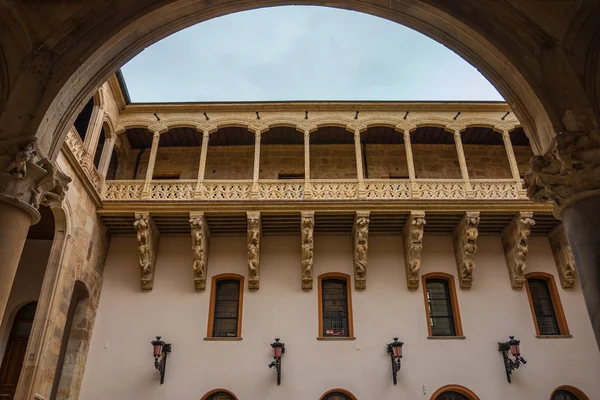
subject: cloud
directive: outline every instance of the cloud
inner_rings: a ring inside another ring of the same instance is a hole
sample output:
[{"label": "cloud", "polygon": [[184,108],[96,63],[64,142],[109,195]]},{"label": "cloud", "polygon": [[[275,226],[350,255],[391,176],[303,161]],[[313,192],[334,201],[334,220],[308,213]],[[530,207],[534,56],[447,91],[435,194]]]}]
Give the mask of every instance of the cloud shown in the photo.
[{"label": "cloud", "polygon": [[133,102],[208,101],[336,100],[502,100],[501,96],[477,70],[444,46],[404,26],[376,17],[351,11],[320,7],[290,6],[260,9],[228,15],[201,23],[179,32],[149,47],[123,67],[123,73]]}]

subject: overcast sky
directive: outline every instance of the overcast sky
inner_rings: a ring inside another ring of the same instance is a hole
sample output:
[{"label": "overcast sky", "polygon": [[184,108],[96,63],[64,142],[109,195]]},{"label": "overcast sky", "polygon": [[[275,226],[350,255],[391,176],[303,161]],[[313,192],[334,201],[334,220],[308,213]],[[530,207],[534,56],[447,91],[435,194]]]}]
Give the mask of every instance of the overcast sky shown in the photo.
[{"label": "overcast sky", "polygon": [[357,12],[319,7],[288,6],[261,9],[229,15],[198,24],[175,34],[147,48],[122,68],[132,102],[207,101],[339,100],[503,100],[495,88],[473,67],[450,50],[417,32],[393,22]]}]

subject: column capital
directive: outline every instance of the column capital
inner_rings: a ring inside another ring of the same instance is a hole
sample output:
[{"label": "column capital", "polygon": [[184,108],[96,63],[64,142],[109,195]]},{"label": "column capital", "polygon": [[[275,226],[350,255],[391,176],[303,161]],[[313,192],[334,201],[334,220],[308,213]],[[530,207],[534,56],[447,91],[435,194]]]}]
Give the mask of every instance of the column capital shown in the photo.
[{"label": "column capital", "polygon": [[160,131],[156,130],[154,131],[153,132],[153,139],[159,139],[160,137],[160,133],[161,135]]},{"label": "column capital", "polygon": [[208,139],[210,135],[210,131],[207,129],[206,128],[203,132],[203,138]]},{"label": "column capital", "polygon": [[306,139],[310,137],[310,131],[308,128],[304,130],[304,138]]},{"label": "column capital", "polygon": [[359,128],[356,128],[354,132],[354,136],[355,140],[356,140],[360,141],[360,137],[361,133]]},{"label": "column capital", "polygon": [[510,140],[510,135],[508,130],[502,130],[502,135],[503,139],[511,141]]},{"label": "column capital", "polygon": [[453,134],[456,141],[457,140],[462,140],[461,134],[460,130],[456,129]]},{"label": "column capital", "polygon": [[0,157],[0,163],[2,170],[0,174],[0,201],[16,206],[31,215],[33,225],[39,221],[40,216],[37,210],[40,205],[60,204],[66,195],[71,178],[62,172],[46,158],[35,161],[36,155],[34,141],[29,141],[16,146],[9,157]]},{"label": "column capital", "polygon": [[553,140],[550,149],[546,154],[533,156],[530,163],[531,170],[524,177],[524,187],[527,191],[527,196],[534,201],[539,202],[553,201],[555,208],[555,215],[559,218],[565,208],[577,201],[588,197],[600,195],[600,135],[596,133],[571,132],[567,131],[558,134]]}]

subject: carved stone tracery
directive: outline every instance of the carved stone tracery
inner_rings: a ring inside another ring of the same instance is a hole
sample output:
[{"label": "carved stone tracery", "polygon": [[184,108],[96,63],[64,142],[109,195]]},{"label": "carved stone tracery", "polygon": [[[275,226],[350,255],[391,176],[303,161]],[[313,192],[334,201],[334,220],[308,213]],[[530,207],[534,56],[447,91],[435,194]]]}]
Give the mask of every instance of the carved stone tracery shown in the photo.
[{"label": "carved stone tracery", "polygon": [[366,289],[367,267],[368,237],[369,221],[370,223],[369,215],[371,214],[368,212],[357,212],[356,215],[353,228],[353,251],[354,273],[355,289]]},{"label": "carved stone tracery", "polygon": [[301,229],[302,251],[302,290],[311,290],[313,287],[313,270],[314,248],[314,212],[303,212],[301,218]]},{"label": "carved stone tracery", "polygon": [[478,227],[480,219],[480,212],[467,212],[455,229],[452,235],[459,280],[461,288],[470,288],[472,285],[473,275],[473,271],[476,267],[474,257],[477,249]]},{"label": "carved stone tracery", "polygon": [[193,264],[194,278],[193,277],[195,290],[206,290],[206,279],[208,266],[208,262],[210,239],[210,231],[204,213],[191,213],[189,222],[191,227]]},{"label": "carved stone tracery", "polygon": [[260,212],[248,212],[247,215],[248,222],[247,223],[247,237],[248,245],[247,243],[248,259],[248,275],[249,273],[248,286],[249,290],[259,290],[260,274],[260,245],[261,229]]},{"label": "carved stone tracery", "polygon": [[524,275],[526,267],[526,258],[528,251],[528,241],[531,231],[531,226],[535,225],[532,212],[519,212],[511,222],[504,230],[501,235],[501,239],[512,288],[523,288],[525,280]]},{"label": "carved stone tracery", "polygon": [[144,290],[152,290],[153,286],[154,275],[156,259],[160,234],[149,213],[136,213],[134,225],[137,231],[138,248],[140,265],[141,281],[141,288]]},{"label": "carved stone tracery", "polygon": [[422,241],[424,233],[424,225],[426,224],[424,211],[411,211],[403,229],[402,238],[403,237],[405,265],[407,285],[408,289],[418,289],[419,285],[419,273],[421,260],[420,260],[422,248]]},{"label": "carved stone tracery", "polygon": [[574,257],[565,232],[563,225],[561,224],[552,231],[548,237],[555,261],[559,278],[562,286],[565,289],[572,289],[575,283],[576,271]]}]

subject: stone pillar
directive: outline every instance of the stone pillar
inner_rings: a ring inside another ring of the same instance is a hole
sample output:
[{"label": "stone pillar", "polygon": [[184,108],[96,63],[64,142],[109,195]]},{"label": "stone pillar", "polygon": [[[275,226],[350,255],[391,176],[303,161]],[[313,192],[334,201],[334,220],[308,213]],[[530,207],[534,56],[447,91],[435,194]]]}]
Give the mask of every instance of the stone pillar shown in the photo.
[{"label": "stone pillar", "polygon": [[454,134],[454,138],[460,167],[462,180],[465,182],[465,187],[467,198],[473,197],[472,192],[472,188],[470,182],[466,160],[462,143],[461,135],[459,130],[455,130]]},{"label": "stone pillar", "polygon": [[99,172],[102,177],[105,178],[109,167],[116,139],[116,135],[112,134],[106,138],[102,153],[99,164],[98,169]]},{"label": "stone pillar", "polygon": [[531,161],[531,170],[524,177],[528,197],[535,201],[542,202],[552,201],[555,206],[555,215],[561,217],[575,261],[575,265],[581,284],[582,290],[597,343],[600,349],[600,229],[600,146],[600,139],[597,132],[588,133],[567,131],[557,134],[546,155],[535,155]]},{"label": "stone pillar", "polygon": [[514,153],[512,144],[509,133],[509,132],[505,130],[502,132],[502,136],[504,143],[508,159],[513,179],[517,182],[520,182],[520,176],[516,159]]},{"label": "stone pillar", "polygon": [[362,158],[361,141],[361,134],[359,129],[356,129],[354,134],[355,152],[357,173],[358,183],[358,195],[360,199],[366,197],[366,191],[364,179],[364,175]]},{"label": "stone pillar", "polygon": [[99,140],[102,127],[104,119],[104,111],[99,105],[94,105],[88,126],[85,134],[84,143],[84,148],[87,152],[93,159]]},{"label": "stone pillar", "polygon": [[150,194],[150,184],[152,180],[154,171],[155,163],[159,145],[160,139],[160,134],[157,130],[153,134],[153,138],[150,155],[149,154],[149,159],[144,186],[142,194],[142,198],[148,198]]},{"label": "stone pillar", "polygon": [[307,128],[304,133],[304,170],[305,174],[304,197],[306,200],[312,198],[312,189],[310,179],[310,132]]},{"label": "stone pillar", "polygon": [[255,145],[254,158],[253,173],[252,186],[252,190],[251,197],[257,199],[259,196],[259,188],[258,184],[260,168],[260,153],[261,133],[258,129],[255,134]]},{"label": "stone pillar", "polygon": [[414,164],[414,160],[412,151],[411,138],[410,131],[406,128],[403,133],[404,139],[404,144],[406,155],[407,164],[408,172],[410,183],[410,189],[412,198],[416,199],[420,198],[419,188],[416,182],[416,176]]},{"label": "stone pillar", "polygon": [[203,136],[201,148],[201,152],[199,168],[196,189],[196,195],[198,196],[200,195],[202,183],[205,178],[205,170],[206,166],[207,154],[209,139],[210,135],[208,130],[203,131]]}]

